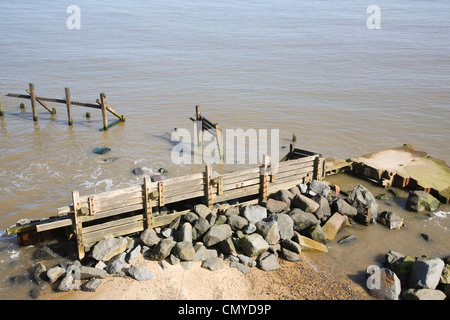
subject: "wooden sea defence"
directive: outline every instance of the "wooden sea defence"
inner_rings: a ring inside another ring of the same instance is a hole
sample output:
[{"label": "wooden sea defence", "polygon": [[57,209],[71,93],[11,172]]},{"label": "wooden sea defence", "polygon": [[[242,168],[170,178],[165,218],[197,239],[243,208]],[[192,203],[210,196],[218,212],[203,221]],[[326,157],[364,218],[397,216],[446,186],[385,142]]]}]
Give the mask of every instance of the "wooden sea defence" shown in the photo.
[{"label": "wooden sea defence", "polygon": [[160,214],[160,208],[166,205],[188,201],[192,204],[203,203],[213,210],[214,204],[229,200],[240,200],[254,202],[265,201],[270,194],[282,189],[287,189],[314,180],[321,180],[323,173],[323,157],[319,154],[293,148],[290,153],[289,160],[279,163],[277,172],[273,171],[268,156],[265,156],[262,166],[219,175],[213,173],[213,166],[207,165],[204,172],[189,175],[161,181],[153,182],[146,175],[142,184],[108,192],[82,196],[76,191],[71,192],[72,204],[57,209],[57,215],[50,218],[11,227],[6,230],[6,234],[16,234],[19,244],[26,245],[48,239],[57,231],[65,230],[65,233],[76,236],[79,259],[83,259],[85,255],[95,243],[109,236],[115,237],[122,236],[169,224],[176,218],[185,214],[191,210],[175,212],[167,214]]},{"label": "wooden sea defence", "polygon": [[[48,102],[57,103],[66,105],[68,118],[68,125],[73,126],[72,106],[77,106],[98,109],[102,111],[103,126],[100,130],[104,131],[119,123],[125,121],[125,117],[119,113],[106,103],[106,95],[103,93],[100,94],[100,98],[96,100],[96,103],[87,103],[71,100],[70,88],[65,88],[65,99],[58,99],[42,97],[38,97],[35,93],[34,84],[30,82],[29,87],[26,91],[29,95],[9,93],[5,96],[16,98],[31,100],[31,106],[34,123],[38,121],[37,108],[37,103],[39,104],[51,114],[56,114],[56,109],[51,107],[45,103]],[[107,111],[119,119],[109,123],[108,124]],[[0,116],[4,115],[1,99],[1,92],[0,95]]]}]

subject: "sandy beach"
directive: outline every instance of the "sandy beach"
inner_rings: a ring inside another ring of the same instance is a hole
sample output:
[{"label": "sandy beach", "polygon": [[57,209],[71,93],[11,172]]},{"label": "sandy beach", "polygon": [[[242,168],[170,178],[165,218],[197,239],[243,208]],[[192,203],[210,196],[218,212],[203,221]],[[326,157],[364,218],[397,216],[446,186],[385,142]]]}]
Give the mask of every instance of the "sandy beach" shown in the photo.
[{"label": "sandy beach", "polygon": [[102,283],[95,293],[78,290],[65,293],[50,292],[43,295],[41,299],[52,300],[364,300],[373,299],[362,287],[337,270],[328,270],[322,266],[317,266],[307,253],[301,253],[302,261],[295,263],[279,259],[281,266],[279,270],[269,272],[263,271],[255,267],[246,276],[234,268],[229,267],[229,263],[225,261],[225,268],[217,271],[210,271],[201,267],[201,262],[194,262],[189,270],[185,270],[179,263],[164,270],[154,261],[145,260],[141,255],[134,265],[145,265],[146,269],[151,270],[155,275],[151,280],[139,282],[129,277],[116,277],[109,275]]}]

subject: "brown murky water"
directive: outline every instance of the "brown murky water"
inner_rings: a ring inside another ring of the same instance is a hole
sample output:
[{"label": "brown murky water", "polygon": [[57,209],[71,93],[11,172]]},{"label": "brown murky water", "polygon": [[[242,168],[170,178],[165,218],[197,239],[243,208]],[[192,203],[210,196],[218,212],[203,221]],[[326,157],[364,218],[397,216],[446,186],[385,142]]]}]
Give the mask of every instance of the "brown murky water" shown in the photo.
[{"label": "brown murky water", "polygon": [[[381,30],[370,30],[366,28],[367,5],[363,3],[280,1],[193,1],[188,4],[183,1],[132,1],[125,4],[114,0],[99,4],[82,0],[77,3],[81,10],[81,30],[70,30],[66,27],[67,5],[48,1],[4,1],[0,3],[0,86],[5,114],[0,120],[0,230],[24,218],[41,218],[55,214],[56,208],[70,203],[70,190],[77,189],[82,194],[111,190],[141,183],[142,178],[132,174],[132,168],[142,167],[146,173],[155,173],[161,166],[169,169],[168,178],[202,170],[202,165],[174,165],[171,160],[170,135],[174,127],[193,130],[189,117],[194,116],[194,105],[200,105],[204,115],[226,128],[279,129],[280,146],[287,146],[294,132],[297,136],[297,146],[329,156],[346,158],[410,143],[434,157],[449,161],[448,139],[449,135],[450,41],[448,37],[450,4],[443,0],[426,3],[402,1],[394,3],[380,0]],[[442,253],[439,248],[448,246],[448,218],[420,216],[405,213],[409,229],[393,232],[376,225],[361,230],[379,251],[366,248],[362,239],[348,248],[337,247],[327,257],[340,264],[346,265],[345,254],[355,256],[352,273],[366,268],[368,263],[391,242],[405,243],[397,250],[413,255]],[[100,112],[73,107],[74,125],[69,128],[64,105],[53,105],[58,112],[53,116],[39,106],[38,123],[32,121],[29,101],[5,97],[5,93],[24,93],[30,82],[34,82],[37,96],[64,98],[64,87],[70,87],[73,100],[93,102],[105,91],[108,104],[126,116],[126,121],[106,132],[97,131],[102,125]],[[10,289],[9,277],[24,271],[31,263],[27,254],[33,248],[18,248],[14,238],[3,235],[0,240],[0,299],[23,298]],[[408,246],[417,231],[433,227],[432,241],[428,243],[419,238],[414,246]],[[110,147],[112,152],[97,156],[91,150],[98,146]],[[84,117],[85,111],[91,111],[91,121]],[[25,110],[18,109],[21,101],[27,105]]]}]

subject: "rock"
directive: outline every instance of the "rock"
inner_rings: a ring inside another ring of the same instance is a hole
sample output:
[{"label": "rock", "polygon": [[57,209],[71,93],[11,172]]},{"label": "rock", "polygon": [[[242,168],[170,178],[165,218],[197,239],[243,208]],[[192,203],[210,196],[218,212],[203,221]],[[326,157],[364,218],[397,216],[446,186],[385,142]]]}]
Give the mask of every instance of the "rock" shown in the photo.
[{"label": "rock", "polygon": [[142,248],[141,245],[137,245],[136,247],[129,252],[126,258],[126,261],[130,264],[132,264],[137,257],[138,257],[140,253]]},{"label": "rock", "polygon": [[255,232],[256,230],[256,226],[253,224],[247,224],[242,230],[243,233],[249,235],[247,234],[251,234]]},{"label": "rock", "polygon": [[54,266],[56,267],[51,268],[48,270],[47,271],[47,276],[51,284],[57,281],[66,271],[65,269],[59,266]]},{"label": "rock", "polygon": [[308,228],[303,231],[305,235],[314,240],[321,243],[325,244],[327,241],[327,239],[320,225],[318,224],[316,225],[314,225]]},{"label": "rock", "polygon": [[291,203],[291,208],[298,208],[306,212],[313,213],[319,208],[319,204],[313,200],[304,195],[298,194],[293,199]]},{"label": "rock", "polygon": [[83,284],[82,283],[81,289],[82,291],[91,292],[95,292],[102,282],[102,280],[100,279],[95,278]]},{"label": "rock", "polygon": [[142,169],[143,168],[141,168],[137,167],[139,168],[134,168],[132,171],[133,174],[138,175],[142,175],[144,173]]},{"label": "rock", "polygon": [[250,206],[245,206],[243,212],[243,216],[247,219],[249,223],[254,224],[255,224],[259,221],[264,220],[262,219],[267,218],[267,209],[261,206],[257,205],[248,205]]},{"label": "rock", "polygon": [[310,183],[309,188],[317,194],[323,196],[323,197],[327,197],[330,192],[330,186],[327,184],[326,183],[315,180],[314,180]]},{"label": "rock", "polygon": [[282,256],[283,256],[285,260],[293,262],[303,261],[302,260],[298,254],[285,248],[282,248],[281,250]]},{"label": "rock", "polygon": [[180,264],[182,268],[186,270],[190,270],[190,269],[192,266],[192,261],[181,261]]},{"label": "rock", "polygon": [[193,241],[192,232],[192,225],[188,222],[186,222],[179,228],[178,233],[178,240],[182,242],[191,242]]},{"label": "rock", "polygon": [[344,237],[339,240],[338,239],[338,244],[343,245],[344,245],[351,242],[355,241],[357,239],[354,235],[350,234],[350,235]]},{"label": "rock", "polygon": [[239,208],[238,206],[235,206],[227,208],[225,212],[225,216],[230,217],[232,215],[239,215],[240,211],[239,213]]},{"label": "rock", "polygon": [[314,225],[320,224],[319,223],[319,221],[312,213],[306,212],[298,208],[293,208],[289,214],[290,218],[293,220],[294,224],[294,230],[299,231],[301,231]]},{"label": "rock", "polygon": [[301,234],[295,233],[294,237],[291,239],[295,242],[299,244],[303,252],[304,251],[311,251],[328,252],[328,250],[327,246],[323,244],[306,237],[299,235]]},{"label": "rock", "polygon": [[442,284],[450,284],[450,264],[446,264],[441,274],[441,278],[440,280]]},{"label": "rock", "polygon": [[[394,272],[386,268],[381,268],[378,275],[374,274],[374,275],[368,274],[372,277],[376,277],[375,281],[369,289],[369,293],[373,296],[379,299],[386,300],[398,300],[401,292],[401,285],[400,281]],[[370,281],[370,279],[367,280]]]},{"label": "rock", "polygon": [[415,288],[419,289],[423,288],[430,289],[435,289],[439,282],[445,264],[442,259],[436,258],[426,258],[422,257],[415,260],[413,264],[409,281],[409,285],[411,288]]},{"label": "rock", "polygon": [[204,245],[200,245],[196,244],[194,247],[194,248],[196,251],[195,255],[192,261],[199,261],[207,259],[213,257],[217,257],[218,255],[216,250],[214,249],[207,249]]},{"label": "rock", "polygon": [[212,257],[203,261],[201,267],[207,269],[211,271],[216,271],[224,268],[225,267],[222,261],[217,257]]},{"label": "rock", "polygon": [[80,272],[81,280],[94,279],[92,278],[103,279],[107,277],[107,273],[106,271],[102,269],[84,266],[81,266],[80,268]]},{"label": "rock", "polygon": [[286,202],[273,199],[274,198],[269,198],[267,201],[266,207],[269,212],[272,213],[280,213],[286,210],[288,207],[286,203]]},{"label": "rock", "polygon": [[165,168],[159,168],[158,171],[160,173],[168,173],[169,171]]},{"label": "rock", "polygon": [[132,278],[138,281],[146,281],[151,279],[154,277],[154,273],[151,271],[139,266],[131,265],[128,270],[128,275]]},{"label": "rock", "polygon": [[205,234],[209,229],[211,226],[208,221],[204,218],[201,217],[195,222],[194,227],[197,233],[197,238],[199,238]]},{"label": "rock", "polygon": [[230,265],[231,268],[235,268],[239,270],[239,271],[245,275],[249,273],[250,271],[244,264],[237,262],[231,262]]},{"label": "rock", "polygon": [[203,239],[205,246],[209,247],[218,243],[226,239],[231,236],[233,232],[232,232],[231,228],[228,224],[225,224],[221,225],[216,225],[210,228],[206,234]]},{"label": "rock", "polygon": [[194,258],[196,253],[194,248],[192,244],[192,242],[178,242],[171,251],[173,255],[174,255],[183,261],[192,261]]},{"label": "rock", "polygon": [[177,242],[169,238],[161,240],[159,242],[153,249],[149,254],[147,251],[146,255],[150,260],[159,261],[163,260],[168,257],[170,253],[173,248],[177,243]]},{"label": "rock", "polygon": [[194,208],[195,211],[200,218],[206,218],[211,212],[211,211],[208,207],[203,204],[197,204],[199,205],[195,205]]},{"label": "rock", "polygon": [[33,268],[33,277],[35,281],[38,285],[41,285],[47,278],[48,280],[46,273],[47,273],[47,269],[45,265],[41,263],[37,263]]},{"label": "rock", "polygon": [[421,233],[420,235],[425,241],[429,242],[430,240],[430,239],[429,235],[425,233]]},{"label": "rock", "polygon": [[125,251],[127,247],[127,240],[124,238],[113,238],[109,237],[111,238],[106,238],[97,243],[94,247],[92,251],[92,257],[97,260],[108,261],[113,257]]},{"label": "rock", "polygon": [[376,220],[378,211],[378,207],[374,196],[368,189],[361,185],[357,185],[348,196],[347,199],[348,203],[357,209],[357,214],[355,218],[358,222],[368,225],[370,223],[374,223]]},{"label": "rock", "polygon": [[195,223],[199,218],[199,217],[195,212],[191,211],[190,211],[184,215],[183,218],[186,221],[194,225]]},{"label": "rock", "polygon": [[401,261],[394,266],[393,270],[399,278],[401,282],[404,287],[407,287],[409,280],[414,260],[413,258],[409,256],[405,256]]},{"label": "rock", "polygon": [[294,197],[294,196],[291,192],[282,189],[271,195],[270,194],[270,198],[280,201],[282,201],[286,203],[287,207],[291,207],[291,202]]},{"label": "rock", "polygon": [[114,274],[121,271],[126,267],[126,261],[125,263],[126,253],[124,252],[118,255],[117,255],[111,259],[107,262],[107,267],[106,269],[109,274]]},{"label": "rock", "polygon": [[300,254],[301,252],[301,246],[297,243],[295,241],[288,239],[284,239],[286,240],[281,241],[281,246],[286,249],[297,254]]},{"label": "rock", "polygon": [[287,214],[286,214],[281,213],[276,215],[277,217],[278,228],[281,240],[290,239],[292,238],[294,234],[294,229],[293,231],[294,226],[294,222],[291,217]]},{"label": "rock", "polygon": [[269,244],[265,241],[261,235],[257,233],[252,233],[254,234],[244,236],[240,240],[240,246],[244,254],[251,257],[258,256],[269,249]]},{"label": "rock", "polygon": [[153,229],[150,228],[143,231],[140,236],[140,240],[147,246],[151,248],[152,247],[159,243],[160,239],[161,240]]},{"label": "rock", "polygon": [[65,277],[63,278],[58,286],[57,290],[60,292],[68,292],[71,290],[72,290],[74,279],[73,275],[70,273],[66,273]]},{"label": "rock", "polygon": [[347,203],[345,200],[339,198],[335,200],[332,205],[332,208],[334,212],[338,212],[343,215],[345,215],[351,217],[355,217],[357,214],[358,213],[356,208]]},{"label": "rock", "polygon": [[79,280],[81,279],[80,268],[78,264],[73,264],[69,266],[68,266],[66,270],[66,274],[72,274],[74,280]]},{"label": "rock", "polygon": [[439,290],[431,289],[415,289],[411,288],[409,289],[404,291],[402,295],[403,299],[408,300],[442,300],[446,299],[446,297],[445,293]]},{"label": "rock", "polygon": [[44,246],[33,253],[33,259],[40,261],[41,260],[53,260],[51,259],[61,258],[61,256],[55,252],[49,247],[48,246]]},{"label": "rock", "polygon": [[112,150],[110,149],[112,148],[102,147],[97,147],[92,150],[94,152],[92,153],[99,154],[104,154]]},{"label": "rock", "polygon": [[420,212],[425,211],[433,211],[437,210],[440,206],[440,201],[428,193],[424,191],[411,191],[409,194],[406,205],[406,209],[410,211]]},{"label": "rock", "polygon": [[239,261],[246,266],[251,268],[256,266],[256,261],[252,259],[252,258],[242,254],[239,254],[238,257]]},{"label": "rock", "polygon": [[272,271],[276,270],[280,268],[277,257],[276,255],[266,252],[261,255],[258,259],[258,264],[259,268],[265,271]]},{"label": "rock", "polygon": [[319,204],[319,208],[314,212],[315,216],[319,219],[322,219],[331,216],[331,209],[329,203],[327,199],[321,195],[320,195],[313,197],[314,202],[315,201]]},{"label": "rock", "polygon": [[230,226],[232,230],[236,231],[237,230],[241,230],[248,224],[248,220],[245,218],[238,215],[232,215],[227,218],[227,222]]},{"label": "rock", "polygon": [[173,228],[167,227],[165,228],[161,231],[161,235],[166,238],[173,237],[173,236],[175,232],[175,230]]},{"label": "rock", "polygon": [[153,175],[150,177],[152,182],[158,182],[163,180],[163,178],[159,175]]},{"label": "rock", "polygon": [[333,240],[340,229],[344,221],[344,217],[340,213],[336,212],[331,217],[324,225],[322,228],[323,232],[325,236],[328,240]]},{"label": "rock", "polygon": [[277,244],[280,239],[280,235],[277,221],[273,220],[269,220],[271,221],[260,221],[256,223],[256,232],[260,234],[266,242],[270,245]]},{"label": "rock", "polygon": [[377,220],[379,223],[387,227],[392,230],[392,229],[397,230],[404,226],[404,219],[397,214],[389,211],[385,211],[381,213],[380,214]]},{"label": "rock", "polygon": [[231,255],[236,256],[237,254],[237,252],[233,241],[231,237],[228,238],[224,240],[219,243],[219,247],[223,254],[227,255]]},{"label": "rock", "polygon": [[405,257],[404,255],[398,252],[391,250],[385,254],[385,260],[388,268],[392,270],[394,270],[394,267],[402,261]]}]

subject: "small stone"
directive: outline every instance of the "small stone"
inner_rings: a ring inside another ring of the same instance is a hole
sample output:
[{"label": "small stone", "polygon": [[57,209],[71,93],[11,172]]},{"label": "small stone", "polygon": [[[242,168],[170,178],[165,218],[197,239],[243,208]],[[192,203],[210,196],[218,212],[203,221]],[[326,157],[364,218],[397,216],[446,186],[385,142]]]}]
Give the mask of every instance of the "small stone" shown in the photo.
[{"label": "small stone", "polygon": [[108,261],[113,257],[125,251],[127,247],[128,241],[124,238],[106,238],[95,244],[95,245],[92,251],[92,257],[97,260]]},{"label": "small stone", "polygon": [[277,257],[273,254],[268,253],[264,253],[258,259],[258,264],[259,268],[265,271],[272,271],[276,270],[280,268]]},{"label": "small stone", "polygon": [[232,262],[230,263],[230,267],[238,269],[239,271],[245,275],[249,273],[250,271],[246,266],[241,263],[232,261],[234,262]]},{"label": "small stone", "polygon": [[93,279],[81,285],[81,289],[82,291],[91,292],[95,292],[102,282],[102,280],[100,279]]},{"label": "small stone", "polygon": [[128,270],[128,275],[134,279],[138,281],[146,281],[151,279],[154,277],[154,273],[151,271],[139,266],[131,265],[129,269]]},{"label": "small stone", "polygon": [[54,266],[56,267],[50,268],[47,272],[47,276],[49,279],[50,283],[53,283],[57,281],[66,271],[64,268],[58,266]]},{"label": "small stone", "polygon": [[212,257],[203,261],[201,267],[207,269],[211,271],[216,271],[224,268],[225,267],[222,261],[217,257]]}]

